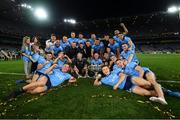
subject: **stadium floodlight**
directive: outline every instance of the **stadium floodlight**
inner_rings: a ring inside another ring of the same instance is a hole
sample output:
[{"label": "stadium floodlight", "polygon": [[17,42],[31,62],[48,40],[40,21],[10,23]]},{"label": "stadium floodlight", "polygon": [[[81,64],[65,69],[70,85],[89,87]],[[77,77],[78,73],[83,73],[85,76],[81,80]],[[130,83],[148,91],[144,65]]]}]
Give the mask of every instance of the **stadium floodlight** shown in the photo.
[{"label": "stadium floodlight", "polygon": [[32,6],[25,3],[24,3],[20,5],[21,7],[29,9],[32,9]]},{"label": "stadium floodlight", "polygon": [[67,22],[67,19],[64,19],[64,22]]},{"label": "stadium floodlight", "polygon": [[71,24],[76,24],[76,20],[72,19],[70,21]]},{"label": "stadium floodlight", "polygon": [[35,8],[34,14],[38,19],[43,20],[47,19],[48,16],[46,11],[42,8],[37,8],[36,10]]},{"label": "stadium floodlight", "polygon": [[74,19],[64,19],[64,21],[65,23],[76,24],[76,20]]},{"label": "stadium floodlight", "polygon": [[174,13],[178,11],[178,8],[175,6],[170,7],[168,9],[168,13]]}]

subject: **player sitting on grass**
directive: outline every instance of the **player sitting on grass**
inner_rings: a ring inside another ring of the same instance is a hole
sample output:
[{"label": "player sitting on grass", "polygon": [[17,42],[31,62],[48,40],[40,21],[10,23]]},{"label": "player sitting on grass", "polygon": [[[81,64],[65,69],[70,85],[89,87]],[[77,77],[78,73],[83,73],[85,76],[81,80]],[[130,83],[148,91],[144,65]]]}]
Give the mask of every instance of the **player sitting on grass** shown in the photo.
[{"label": "player sitting on grass", "polygon": [[95,58],[91,59],[90,64],[90,66],[88,66],[89,71],[94,73],[95,74],[91,76],[90,74],[91,77],[95,75],[99,72],[101,71],[101,67],[103,66],[103,62],[100,58],[98,53],[96,53],[95,52],[94,57]]},{"label": "player sitting on grass", "polygon": [[73,66],[73,71],[75,72],[75,76],[78,78],[83,77],[81,76],[88,77],[88,70],[87,65],[88,67],[87,63],[87,59],[85,58],[83,58],[83,54],[82,53],[78,53],[76,58],[73,59],[72,68]]},{"label": "player sitting on grass", "polygon": [[76,79],[73,77],[68,73],[66,72],[68,72],[70,68],[68,64],[63,65],[62,70],[58,69],[54,69],[57,65],[55,64],[53,65],[46,71],[44,75],[40,75],[42,76],[36,81],[24,86],[25,87],[19,88],[17,89],[8,95],[6,99],[9,100],[16,97],[18,95],[26,92],[28,93],[35,94],[44,92],[48,90],[53,87],[55,87],[61,84],[65,81],[67,80],[71,83],[76,82]]},{"label": "player sitting on grass", "polygon": [[[94,84],[96,86],[98,86],[102,84],[113,86],[113,89],[116,90],[117,88],[131,92],[132,92],[139,95],[144,96],[153,96],[154,98],[154,100],[152,101],[158,102],[164,105],[168,104],[167,103],[163,95],[162,96],[158,96],[158,95],[155,89],[152,89],[153,86],[152,85],[150,82],[142,78],[134,76],[130,76],[122,73],[118,74],[112,71],[111,73],[110,70],[108,67],[109,66],[103,66],[102,69],[102,71],[105,76],[99,81],[98,79],[101,77],[96,77],[96,81],[95,79]],[[156,97],[157,95],[158,97]]]}]

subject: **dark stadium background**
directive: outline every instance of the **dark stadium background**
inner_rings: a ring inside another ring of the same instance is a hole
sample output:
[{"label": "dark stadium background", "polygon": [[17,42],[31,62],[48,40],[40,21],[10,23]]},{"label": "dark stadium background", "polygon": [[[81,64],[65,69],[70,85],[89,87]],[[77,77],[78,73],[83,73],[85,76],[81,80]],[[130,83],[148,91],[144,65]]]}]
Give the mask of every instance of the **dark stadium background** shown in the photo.
[{"label": "dark stadium background", "polygon": [[[75,1],[57,0],[53,0],[53,3],[49,0],[1,0],[0,11],[0,44],[0,48],[7,48],[6,46],[19,48],[21,45],[22,38],[24,35],[28,35],[32,36],[37,35],[41,37],[41,41],[44,41],[49,38],[51,33],[55,33],[62,37],[62,35],[68,35],[69,37],[71,31],[75,31],[76,33],[83,32],[86,38],[89,37],[89,33],[96,33],[98,37],[103,37],[104,34],[108,34],[113,35],[113,31],[116,29],[120,29],[120,23],[123,22],[127,27],[129,31],[128,35],[132,38],[136,45],[138,49],[137,50],[141,52],[148,50],[167,50],[171,52],[179,49],[179,36],[180,20],[177,13],[173,14],[166,13],[168,7],[172,5],[178,5],[180,4],[178,0],[159,0],[143,1],[145,0],[131,1],[130,0],[122,1],[115,0],[109,1],[98,1],[92,0],[86,3],[82,0]],[[40,5],[46,7],[49,13],[49,20],[42,22],[37,20],[36,18],[32,17],[32,13],[25,9],[17,5],[21,3],[27,3],[35,6]],[[64,24],[63,19],[71,17],[77,20],[77,24],[75,25]]]}]

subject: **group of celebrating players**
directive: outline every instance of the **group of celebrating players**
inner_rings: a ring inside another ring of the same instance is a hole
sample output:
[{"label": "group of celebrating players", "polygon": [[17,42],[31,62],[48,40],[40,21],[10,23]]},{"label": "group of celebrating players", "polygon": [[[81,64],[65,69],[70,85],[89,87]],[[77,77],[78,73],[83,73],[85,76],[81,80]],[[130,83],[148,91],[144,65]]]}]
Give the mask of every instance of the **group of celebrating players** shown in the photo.
[{"label": "group of celebrating players", "polygon": [[[149,100],[156,102],[166,105],[167,103],[164,97],[164,94],[161,85],[157,83],[155,75],[149,68],[140,66],[140,63],[136,56],[135,50],[135,46],[131,38],[126,36],[128,30],[122,22],[121,25],[125,31],[121,33],[118,29],[114,31],[115,36],[111,39],[108,34],[104,36],[104,39],[96,38],[96,34],[91,34],[91,39],[84,39],[82,33],[80,33],[77,39],[75,32],[71,32],[71,37],[63,36],[61,41],[55,34],[51,34],[51,39],[47,40],[45,49],[42,49],[38,37],[33,37],[31,42],[30,37],[26,36],[23,38],[22,49],[22,56],[24,63],[24,69],[26,76],[26,81],[27,85],[12,92],[7,98],[10,99],[14,98],[18,95],[25,92],[33,94],[40,93],[44,92],[52,88],[62,84],[66,79],[69,83],[73,83],[77,81],[77,78],[84,77],[82,78],[91,77],[95,79],[94,86],[98,86],[102,84],[113,86],[113,90],[120,89],[137,94],[143,96],[150,96]],[[15,82],[19,83],[23,82],[22,80],[18,80]]]}]

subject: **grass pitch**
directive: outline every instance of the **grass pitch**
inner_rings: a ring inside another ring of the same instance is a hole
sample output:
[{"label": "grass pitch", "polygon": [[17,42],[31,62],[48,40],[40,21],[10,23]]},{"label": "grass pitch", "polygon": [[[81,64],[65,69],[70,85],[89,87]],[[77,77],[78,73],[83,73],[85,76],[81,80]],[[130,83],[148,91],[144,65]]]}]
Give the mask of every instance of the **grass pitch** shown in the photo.
[{"label": "grass pitch", "polygon": [[[76,119],[85,118],[137,118],[135,119],[144,118],[159,119],[180,118],[180,103],[179,99],[171,97],[166,96],[168,104],[166,107],[157,103],[150,102],[147,97],[142,97],[125,91],[119,90],[113,92],[112,87],[106,86],[95,87],[92,85],[93,81],[92,79],[78,79],[77,85],[66,86],[66,84],[52,89],[44,94],[36,95],[24,94],[19,96],[13,101],[7,102],[2,99],[11,91],[16,88],[24,85],[25,84],[16,85],[15,80],[24,78],[24,76],[18,75],[4,74],[0,74],[0,118],[10,119],[15,118],[41,119],[44,118],[78,118]],[[139,54],[138,57],[140,61],[142,66],[146,66],[150,68],[156,75],[158,80],[167,80],[180,81],[180,55],[175,54],[165,55],[161,55]],[[23,73],[23,61],[0,61],[0,72],[15,73]],[[162,86],[173,90],[180,91],[180,83],[164,83],[163,81]]]}]

